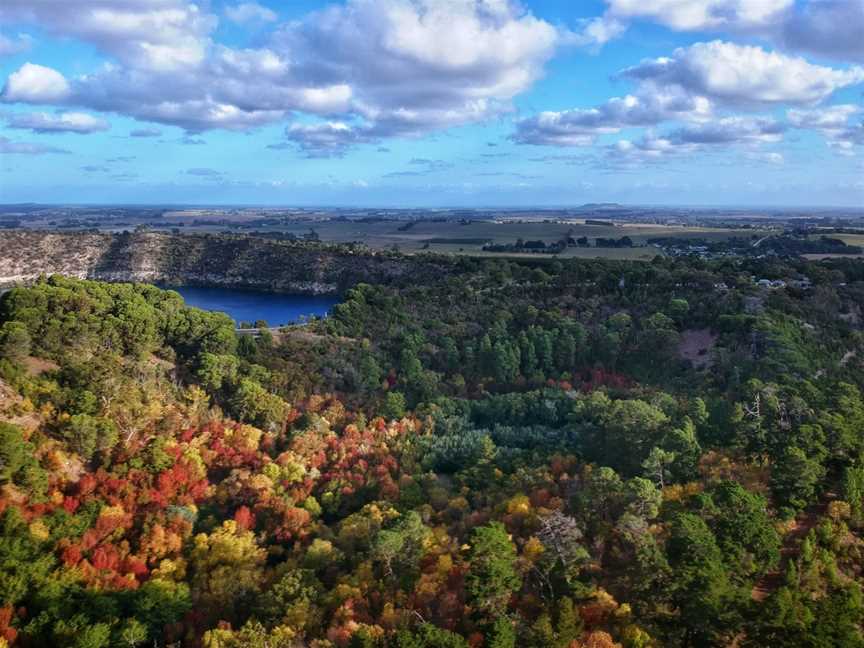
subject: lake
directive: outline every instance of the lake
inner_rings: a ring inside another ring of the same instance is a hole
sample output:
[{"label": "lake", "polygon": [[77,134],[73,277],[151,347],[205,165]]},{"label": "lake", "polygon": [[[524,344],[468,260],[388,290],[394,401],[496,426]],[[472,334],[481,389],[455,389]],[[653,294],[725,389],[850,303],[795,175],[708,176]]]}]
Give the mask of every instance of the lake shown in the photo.
[{"label": "lake", "polygon": [[327,315],[331,307],[340,301],[337,296],[296,295],[218,287],[172,287],[171,289],[181,294],[188,305],[206,310],[225,312],[237,323],[264,320],[272,327],[299,322],[303,317]]}]

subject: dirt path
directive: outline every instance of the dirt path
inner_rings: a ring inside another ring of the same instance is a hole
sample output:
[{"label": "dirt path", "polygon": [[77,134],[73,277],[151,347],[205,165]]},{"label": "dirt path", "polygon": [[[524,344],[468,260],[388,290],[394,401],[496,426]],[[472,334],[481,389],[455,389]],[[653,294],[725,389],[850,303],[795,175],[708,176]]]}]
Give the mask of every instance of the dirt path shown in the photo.
[{"label": "dirt path", "polygon": [[826,513],[828,505],[834,498],[833,494],[826,494],[822,501],[813,505],[805,510],[802,517],[797,518],[794,525],[784,537],[781,549],[781,559],[777,569],[765,574],[757,581],[752,590],[751,597],[754,601],[762,602],[783,585],[786,569],[789,562],[798,556],[800,549],[800,544],[810,531]]}]

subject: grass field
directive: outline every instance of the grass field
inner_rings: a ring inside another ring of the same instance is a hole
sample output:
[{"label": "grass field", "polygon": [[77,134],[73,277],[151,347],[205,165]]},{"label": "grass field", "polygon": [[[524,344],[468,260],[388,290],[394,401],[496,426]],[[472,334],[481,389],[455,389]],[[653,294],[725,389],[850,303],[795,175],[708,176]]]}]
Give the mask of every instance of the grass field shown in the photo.
[{"label": "grass field", "polygon": [[864,234],[834,234],[830,236],[837,238],[844,241],[848,245],[852,245],[864,247]]},{"label": "grass field", "polygon": [[[588,225],[582,221],[562,222],[515,222],[473,221],[466,224],[455,222],[417,222],[406,229],[404,221],[365,223],[346,221],[327,221],[310,224],[323,241],[343,243],[357,241],[375,248],[388,248],[394,246],[407,253],[426,251],[447,254],[462,254],[475,256],[543,258],[552,256],[540,254],[488,253],[482,251],[483,240],[498,244],[514,243],[517,239],[536,240],[552,243],[569,235],[575,238],[586,236],[593,243],[594,238],[618,238],[628,235],[638,248],[569,248],[558,256],[565,258],[603,258],[649,260],[662,253],[655,247],[644,247],[647,239],[671,236],[696,239],[723,240],[735,236],[763,236],[766,232],[749,229],[708,228],[643,224],[625,224],[618,226]],[[299,236],[309,232],[310,223],[299,223],[295,225],[281,226],[270,231],[289,232]]]},{"label": "grass field", "polygon": [[[848,245],[858,246],[864,248],[864,234],[830,233],[825,235],[827,236],[841,240]],[[815,261],[833,258],[861,258],[863,254],[808,254],[803,256],[806,260]],[[809,238],[817,238],[812,236]]]}]

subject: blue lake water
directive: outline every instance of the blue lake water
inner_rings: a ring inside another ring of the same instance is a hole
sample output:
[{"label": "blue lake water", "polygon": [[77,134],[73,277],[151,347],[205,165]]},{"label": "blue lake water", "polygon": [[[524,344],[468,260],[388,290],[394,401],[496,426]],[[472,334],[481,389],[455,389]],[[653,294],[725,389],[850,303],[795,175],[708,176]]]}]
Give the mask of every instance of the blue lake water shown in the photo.
[{"label": "blue lake water", "polygon": [[181,294],[188,305],[206,310],[226,312],[236,323],[264,320],[272,327],[299,322],[303,317],[327,315],[331,307],[340,301],[336,296],[295,295],[217,287],[185,287],[170,287]]}]

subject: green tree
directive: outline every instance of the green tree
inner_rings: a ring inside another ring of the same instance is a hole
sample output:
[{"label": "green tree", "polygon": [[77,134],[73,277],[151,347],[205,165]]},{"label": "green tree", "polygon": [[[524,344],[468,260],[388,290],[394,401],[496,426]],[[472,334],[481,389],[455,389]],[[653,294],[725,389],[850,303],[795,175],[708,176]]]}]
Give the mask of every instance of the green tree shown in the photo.
[{"label": "green tree", "polygon": [[410,511],[390,529],[381,529],[372,544],[372,557],[382,563],[385,574],[390,578],[393,574],[393,564],[405,566],[415,565],[421,556],[422,544],[425,538],[429,535],[429,531],[423,524],[420,515],[415,511]]},{"label": "green tree", "polygon": [[380,411],[382,416],[388,419],[400,419],[405,416],[406,404],[404,395],[397,391],[389,391],[386,395]]},{"label": "green tree", "polygon": [[671,475],[670,469],[676,458],[675,453],[662,449],[658,447],[654,447],[642,464],[645,476],[650,479],[661,489],[665,488],[667,482]]},{"label": "green tree", "polygon": [[802,449],[795,447],[789,447],[774,462],[771,473],[771,489],[778,503],[796,509],[802,509],[814,500],[818,486],[825,472],[823,467],[819,462],[809,458]]},{"label": "green tree", "polygon": [[741,594],[730,583],[723,560],[723,554],[713,534],[703,519],[691,513],[680,513],[674,519],[670,538],[667,544],[667,555],[673,570],[673,601],[678,609],[683,633],[682,644],[689,646],[715,645],[730,633],[740,621]]},{"label": "green tree", "polygon": [[711,493],[711,498],[716,509],[712,522],[720,545],[729,563],[735,565],[746,573],[760,573],[774,568],[780,560],[780,537],[766,511],[768,502],[760,495],[748,491],[736,481],[726,481],[717,486]]},{"label": "green tree", "polygon": [[512,621],[507,616],[501,616],[496,619],[489,634],[489,639],[486,645],[490,648],[515,648],[517,638],[515,629]]},{"label": "green tree", "polygon": [[16,474],[27,464],[32,448],[24,439],[21,429],[17,426],[0,422],[0,481],[5,482],[11,481]]},{"label": "green tree", "polygon": [[0,329],[0,358],[5,358],[15,362],[19,361],[30,354],[31,350],[31,339],[30,334],[26,327],[23,323],[15,321],[10,321],[4,323]]},{"label": "green tree", "polygon": [[278,396],[269,392],[258,382],[249,378],[241,378],[233,395],[230,400],[231,407],[235,415],[240,419],[270,430],[278,429],[284,421],[288,411],[288,405]]},{"label": "green tree", "polygon": [[184,582],[176,582],[158,578],[154,578],[145,582],[135,593],[131,606],[135,619],[144,624],[147,629],[148,637],[155,639],[161,636],[165,627],[182,619],[184,615],[190,611],[192,604],[189,586]]},{"label": "green tree", "polygon": [[45,584],[55,563],[54,555],[43,547],[30,533],[27,525],[16,508],[10,507],[0,515],[0,606],[19,606],[28,594],[35,591]]},{"label": "green tree", "polygon": [[396,648],[469,648],[468,642],[459,635],[437,627],[429,623],[423,623],[415,631],[402,630],[397,633],[395,641]]},{"label": "green tree", "polygon": [[358,370],[361,384],[364,389],[371,392],[381,388],[384,372],[380,365],[373,354],[368,352],[361,355],[358,365]]},{"label": "green tree", "polygon": [[844,500],[850,504],[853,522],[859,526],[864,520],[864,466],[848,466],[844,471],[842,490]]},{"label": "green tree", "polygon": [[119,434],[115,425],[111,420],[100,417],[94,417],[87,414],[76,414],[69,419],[63,429],[62,434],[63,438],[67,440],[70,448],[81,456],[85,461],[90,462],[99,454],[108,454],[118,442]]},{"label": "green tree", "polygon": [[204,353],[199,357],[196,375],[201,385],[211,394],[219,391],[226,384],[232,384],[236,381],[239,370],[239,360],[236,356],[228,355],[218,355],[210,353]]},{"label": "green tree", "polygon": [[683,324],[687,314],[688,314],[690,307],[688,302],[686,299],[678,298],[674,298],[669,302],[668,312],[669,316],[678,324]]},{"label": "green tree", "polygon": [[497,521],[477,528],[472,532],[471,543],[470,566],[466,581],[466,587],[477,609],[489,615],[501,614],[505,609],[513,592],[520,588],[522,580],[516,568],[516,550],[503,525]]}]

